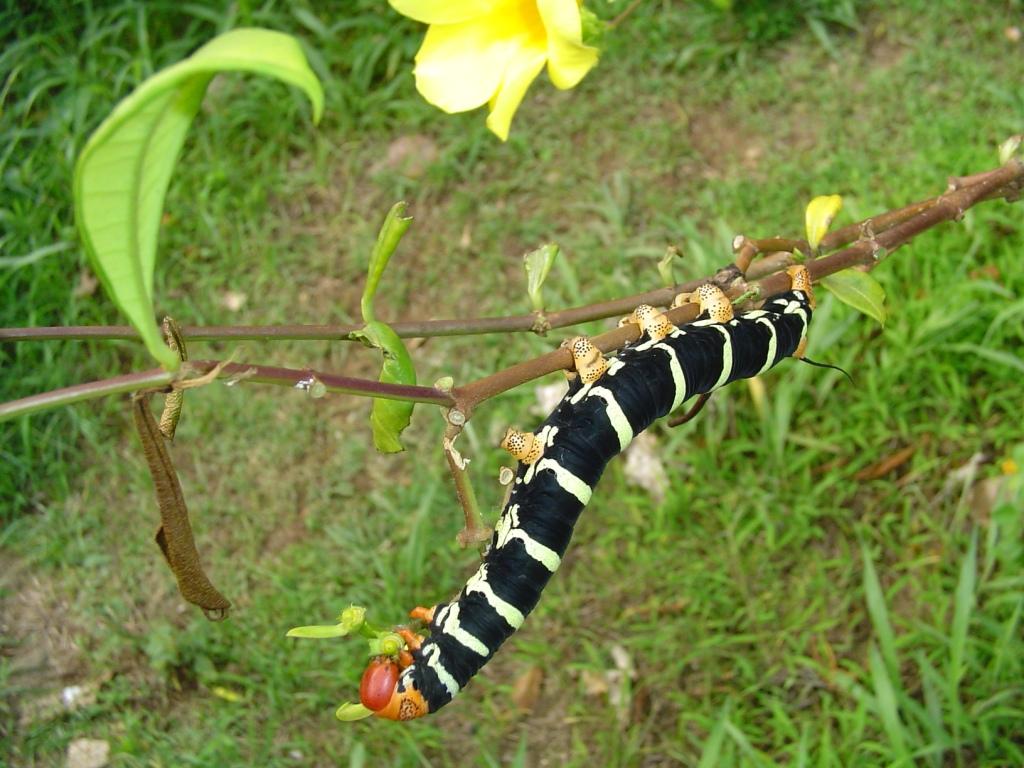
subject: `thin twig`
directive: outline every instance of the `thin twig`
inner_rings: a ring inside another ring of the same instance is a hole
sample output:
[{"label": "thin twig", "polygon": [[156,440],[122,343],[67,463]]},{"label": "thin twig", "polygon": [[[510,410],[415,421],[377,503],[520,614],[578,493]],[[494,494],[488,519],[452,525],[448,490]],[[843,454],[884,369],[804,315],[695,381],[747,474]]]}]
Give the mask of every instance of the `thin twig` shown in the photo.
[{"label": "thin twig", "polygon": [[[362,323],[338,325],[183,326],[180,333],[186,342],[260,340],[357,341],[355,333],[363,328]],[[450,319],[419,321],[400,321],[389,324],[401,338],[424,338],[514,332],[537,332],[537,316],[533,313],[502,317]],[[546,328],[556,329],[630,313],[637,304],[667,305],[677,293],[693,291],[705,280],[695,280],[671,287],[639,293],[619,299],[545,313]],[[141,340],[138,332],[130,326],[59,326],[52,327],[0,328],[0,341],[89,340]],[[882,233],[926,211],[944,198],[949,192],[842,227],[829,233],[821,241],[821,249],[828,250],[856,241],[867,232]],[[777,262],[764,265],[762,259],[750,264],[754,254],[799,250],[811,256],[805,240],[790,238],[753,238],[738,238],[737,266],[753,280],[777,270]],[[1006,177],[1002,172],[1011,165],[959,178],[956,191],[963,191],[984,183],[989,190],[983,200],[1017,190],[1022,180],[1003,182],[990,189],[988,182]]]},{"label": "thin twig", "polygon": [[[997,169],[968,177],[974,182],[927,201],[872,218],[882,230],[864,238],[866,223],[858,225],[861,239],[846,249],[807,262],[812,278],[816,280],[854,265],[871,263],[924,231],[944,221],[959,219],[967,209],[981,201],[999,197],[1016,198],[1024,181],[1024,163],[1012,161]],[[538,377],[571,367],[571,355],[567,349],[559,349],[477,380],[448,393],[433,388],[385,384],[326,373],[232,363],[224,366],[222,374],[250,381],[287,386],[322,384],[324,392],[338,392],[458,407],[467,419],[481,402]],[[42,410],[107,395],[170,384],[176,376],[158,369],[70,387],[0,404],[0,421]],[[677,293],[692,291],[707,279],[646,292],[630,297],[552,313],[552,328],[584,321],[627,314],[638,304],[667,305]],[[604,353],[616,350],[639,335],[636,325],[627,325],[591,339]],[[755,283],[744,284],[733,292],[734,296],[755,285],[762,297],[786,290],[788,276],[778,272]],[[666,312],[671,321],[684,324],[696,316],[696,305],[688,304]],[[513,325],[521,321],[531,327],[536,317],[527,315],[518,317],[489,319],[496,325]],[[198,361],[182,368],[207,373],[219,364],[215,361]],[[462,327],[462,332],[486,332],[465,330],[473,321],[434,321]],[[799,241],[773,238],[753,242],[774,245]],[[734,265],[716,276],[721,283],[723,276],[740,276]],[[760,262],[751,265],[750,278]]]},{"label": "thin twig", "polygon": [[432,387],[392,384],[316,371],[206,360],[186,362],[176,374],[156,369],[72,386],[0,404],[0,422],[54,408],[105,396],[163,387],[170,387],[187,375],[205,375],[217,370],[218,378],[227,378],[229,385],[237,382],[270,384],[304,390],[312,394],[341,393],[432,404],[451,407],[456,403],[450,394]]},{"label": "thin twig", "polygon": [[[291,340],[354,341],[355,333],[363,328],[363,324],[340,325],[217,326],[183,326],[180,331],[187,342],[258,340],[272,341]],[[537,332],[537,314],[529,314],[499,317],[432,320],[388,323],[401,338],[426,338],[514,332]],[[669,303],[676,294],[694,290],[703,282],[699,280],[636,294],[618,299],[546,313],[544,330],[566,327],[625,314],[641,303],[660,305]],[[130,326],[59,326],[28,328],[0,328],[0,341],[85,340],[141,340],[138,332]]]},{"label": "thin twig", "polygon": [[457,497],[464,512],[465,524],[457,536],[458,543],[464,548],[482,543],[490,538],[493,531],[484,523],[469,474],[466,470],[468,460],[463,458],[453,444],[462,431],[462,426],[449,422],[443,440],[443,447],[447,463],[455,485]]},{"label": "thin twig", "polygon": [[[968,208],[983,200],[999,196],[1005,190],[1014,188],[1024,182],[1024,163],[1014,161],[992,172],[979,183],[940,195],[932,204],[912,217],[869,239],[863,239],[851,246],[822,258],[806,262],[812,277],[815,281],[855,265],[875,263],[882,251],[890,252],[926,230],[944,221],[959,219]],[[560,370],[568,369],[573,361],[567,349],[560,348],[539,357],[523,362],[453,390],[459,408],[468,418],[481,402],[533,379]],[[639,337],[638,327],[631,323],[590,339],[603,352],[614,351]],[[789,286],[789,277],[784,273],[776,273],[758,282],[745,285],[741,290],[756,287],[762,297],[784,292]],[[698,312],[695,304],[686,304],[665,313],[671,321],[678,324],[692,321]],[[734,294],[743,291],[733,289]]]}]

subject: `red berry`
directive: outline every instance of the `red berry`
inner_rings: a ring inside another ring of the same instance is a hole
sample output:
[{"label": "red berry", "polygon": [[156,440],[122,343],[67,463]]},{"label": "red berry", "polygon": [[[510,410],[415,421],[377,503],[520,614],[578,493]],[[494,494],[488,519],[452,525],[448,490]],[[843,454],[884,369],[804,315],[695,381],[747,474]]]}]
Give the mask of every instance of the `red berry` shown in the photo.
[{"label": "red berry", "polygon": [[400,670],[399,665],[393,660],[384,656],[373,658],[363,673],[360,686],[360,699],[362,704],[371,710],[378,711],[387,706],[396,688]]}]

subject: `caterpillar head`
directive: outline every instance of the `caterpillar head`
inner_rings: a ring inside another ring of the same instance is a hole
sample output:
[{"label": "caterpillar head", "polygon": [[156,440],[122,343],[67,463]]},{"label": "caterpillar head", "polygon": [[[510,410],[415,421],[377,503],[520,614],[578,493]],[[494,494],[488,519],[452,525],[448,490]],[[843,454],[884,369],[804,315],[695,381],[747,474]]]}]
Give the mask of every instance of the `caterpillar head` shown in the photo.
[{"label": "caterpillar head", "polygon": [[[369,697],[363,696],[363,685],[361,685],[361,702],[377,716],[383,719],[401,721],[415,719],[429,713],[429,707],[422,694],[415,686],[412,680],[411,667],[407,668],[400,679],[396,672],[398,665],[393,663],[395,668],[377,672],[383,667],[374,665],[376,660],[372,660],[364,675],[364,683],[369,676],[368,693]],[[400,680],[406,681],[403,685]]]},{"label": "caterpillar head", "polygon": [[392,699],[396,689],[400,671],[399,664],[387,656],[378,656],[371,659],[362,676],[360,684],[360,701],[366,707],[376,712],[384,709]]},{"label": "caterpillar head", "polygon": [[543,443],[532,433],[523,433],[509,426],[502,440],[500,446],[511,454],[516,459],[527,464],[533,464],[540,458],[543,452]]}]

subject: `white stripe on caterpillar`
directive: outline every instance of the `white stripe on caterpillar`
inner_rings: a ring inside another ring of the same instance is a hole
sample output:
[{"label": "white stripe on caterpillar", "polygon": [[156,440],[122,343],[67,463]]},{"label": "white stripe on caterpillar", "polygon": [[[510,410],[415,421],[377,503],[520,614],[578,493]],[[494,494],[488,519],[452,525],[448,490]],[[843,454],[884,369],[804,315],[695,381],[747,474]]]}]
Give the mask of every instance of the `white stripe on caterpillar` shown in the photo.
[{"label": "white stripe on caterpillar", "polygon": [[518,515],[519,505],[512,505],[500,519],[495,529],[496,537],[496,547],[502,547],[512,540],[518,540],[522,542],[526,552],[531,558],[540,563],[552,573],[558,569],[561,561],[560,556],[553,550],[530,537],[520,526]]},{"label": "white stripe on caterpillar", "polygon": [[522,624],[525,618],[520,610],[495,594],[487,579],[487,564],[483,563],[465,585],[464,590],[467,594],[475,592],[481,594],[495,612],[499,615],[514,629],[518,629]]}]

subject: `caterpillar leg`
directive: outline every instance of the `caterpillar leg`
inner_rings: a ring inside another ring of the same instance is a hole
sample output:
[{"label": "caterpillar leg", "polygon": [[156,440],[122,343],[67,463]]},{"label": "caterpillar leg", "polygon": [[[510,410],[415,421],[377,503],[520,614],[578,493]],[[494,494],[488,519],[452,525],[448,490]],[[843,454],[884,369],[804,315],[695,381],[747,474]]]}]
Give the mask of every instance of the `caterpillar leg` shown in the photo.
[{"label": "caterpillar leg", "polygon": [[541,458],[544,446],[542,441],[534,434],[529,432],[523,433],[509,426],[501,442],[500,446],[511,454],[516,459],[526,464],[533,464]]},{"label": "caterpillar leg", "polygon": [[672,303],[673,308],[689,303],[698,303],[700,308],[698,312],[702,315],[706,313],[713,322],[724,323],[731,321],[734,317],[734,312],[731,300],[717,285],[707,283],[700,286],[695,292],[678,294]]},{"label": "caterpillar leg", "polygon": [[810,274],[805,265],[795,265],[787,268],[786,272],[790,277],[792,290],[800,291],[806,294],[809,306],[812,310],[816,308],[816,301],[814,296]]},{"label": "caterpillar leg", "polygon": [[642,304],[638,306],[627,320],[639,325],[642,332],[655,341],[660,341],[670,335],[676,328],[672,322],[659,310],[649,305]]},{"label": "caterpillar leg", "polygon": [[[807,297],[808,304],[812,310],[816,308],[816,303],[813,292],[811,277],[805,265],[795,265],[787,268],[786,272],[790,278],[792,290],[803,292]],[[804,335],[792,356],[798,359],[804,359],[807,345],[807,337]]]},{"label": "caterpillar leg", "polygon": [[573,357],[575,371],[585,385],[594,382],[607,371],[609,364],[599,349],[587,337],[580,336],[569,339],[562,345],[569,349]]},{"label": "caterpillar leg", "polygon": [[430,608],[425,608],[421,606],[417,606],[408,613],[409,617],[411,618],[420,620],[428,624],[432,623],[437,606],[434,606]]}]

